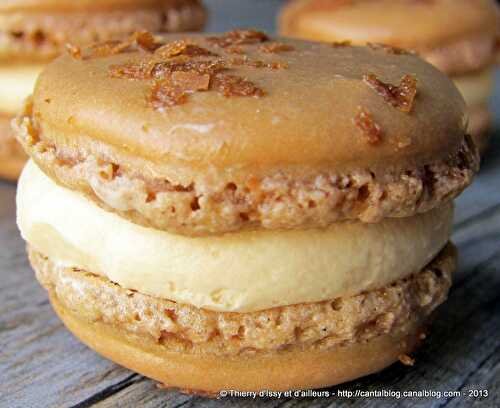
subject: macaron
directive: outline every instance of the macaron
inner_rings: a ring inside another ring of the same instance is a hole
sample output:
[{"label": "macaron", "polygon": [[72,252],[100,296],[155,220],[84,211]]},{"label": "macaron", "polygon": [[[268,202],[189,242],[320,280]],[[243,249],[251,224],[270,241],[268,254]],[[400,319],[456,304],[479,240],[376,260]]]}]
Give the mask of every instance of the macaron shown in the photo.
[{"label": "macaron", "polygon": [[16,180],[27,158],[22,151],[14,146],[9,123],[22,107],[23,100],[32,93],[34,83],[44,64],[64,52],[66,46],[108,41],[117,38],[122,38],[142,29],[161,32],[178,31],[193,31],[201,28],[205,20],[205,11],[198,0],[87,0],[79,1],[65,0],[61,1],[49,0],[5,0],[0,3],[0,169],[0,177]]},{"label": "macaron", "polygon": [[446,298],[456,266],[456,252],[449,240],[453,215],[452,199],[471,183],[479,162],[477,149],[466,133],[466,108],[462,96],[447,76],[415,55],[378,48],[326,44],[272,37],[251,29],[218,34],[146,36],[105,49],[89,47],[54,60],[40,75],[33,95],[14,123],[16,137],[31,158],[20,179],[17,199],[19,228],[28,245],[31,264],[60,318],[75,335],[101,355],[170,387],[209,394],[228,389],[249,391],[303,389],[329,386],[376,372],[399,360],[412,364],[410,354],[425,336],[430,315]]},{"label": "macaron", "polygon": [[469,108],[469,130],[479,148],[484,151],[488,140],[488,130],[491,125],[491,115],[487,106],[493,90],[493,73],[495,60],[498,53],[498,46],[500,15],[497,3],[493,0],[443,0],[421,1],[402,0],[350,1],[294,0],[287,3],[279,17],[279,31],[284,35],[312,40],[332,42],[350,41],[354,44],[385,44],[395,47],[413,50],[438,68],[452,77],[465,99]]}]

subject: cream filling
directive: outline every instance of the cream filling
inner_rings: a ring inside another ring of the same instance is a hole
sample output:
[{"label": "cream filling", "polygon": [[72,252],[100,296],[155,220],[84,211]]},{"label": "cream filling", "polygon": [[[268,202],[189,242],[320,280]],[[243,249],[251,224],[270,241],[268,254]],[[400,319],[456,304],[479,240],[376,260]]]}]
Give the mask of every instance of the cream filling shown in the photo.
[{"label": "cream filling", "polygon": [[31,161],[25,167],[18,185],[17,206],[17,221],[23,237],[33,248],[60,264],[86,270],[104,276],[123,287],[147,294],[217,311],[249,312],[280,306],[325,300],[357,294],[364,291],[382,287],[420,270],[437,255],[449,239],[453,210],[452,203],[422,215],[401,219],[388,219],[376,224],[365,224],[358,222],[340,222],[326,229],[283,231],[250,231],[207,237],[188,237],[139,226],[100,208],[79,194],[57,185]]},{"label": "cream filling", "polygon": [[43,70],[43,65],[12,65],[4,66],[0,65],[0,113],[16,115],[22,108],[23,102],[33,91],[34,86],[39,74]]},{"label": "cream filling", "polygon": [[490,67],[478,73],[469,75],[457,76],[452,77],[455,84],[463,96],[468,107],[482,106],[486,105],[492,95],[494,87],[494,69]]}]

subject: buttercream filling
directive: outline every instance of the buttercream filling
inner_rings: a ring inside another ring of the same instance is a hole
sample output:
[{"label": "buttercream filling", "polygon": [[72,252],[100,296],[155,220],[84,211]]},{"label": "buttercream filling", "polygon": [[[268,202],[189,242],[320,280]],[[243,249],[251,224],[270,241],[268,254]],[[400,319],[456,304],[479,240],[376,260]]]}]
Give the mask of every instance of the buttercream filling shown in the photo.
[{"label": "buttercream filling", "polygon": [[326,229],[246,231],[206,237],[187,237],[136,225],[111,212],[107,212],[79,194],[56,184],[31,161],[25,167],[18,186],[18,224],[23,237],[33,248],[49,257],[52,262],[89,271],[104,276],[123,287],[150,295],[217,311],[250,312],[281,306],[326,300],[383,287],[420,270],[435,257],[448,241],[452,222],[453,208],[451,203],[426,213],[406,218],[386,219],[379,223],[339,222]]}]

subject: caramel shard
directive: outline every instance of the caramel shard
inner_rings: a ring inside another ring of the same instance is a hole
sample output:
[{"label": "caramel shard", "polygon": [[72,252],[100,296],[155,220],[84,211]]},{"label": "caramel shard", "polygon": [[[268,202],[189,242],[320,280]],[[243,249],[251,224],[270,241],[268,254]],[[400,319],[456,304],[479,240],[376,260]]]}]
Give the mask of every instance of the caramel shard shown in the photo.
[{"label": "caramel shard", "polygon": [[67,45],[66,43],[66,49],[68,53],[71,57],[75,59],[80,60],[82,59],[82,52],[81,47],[74,45],[68,43]]},{"label": "caramel shard", "polygon": [[255,30],[234,30],[226,33],[221,36],[208,37],[207,40],[209,42],[220,47],[225,48],[237,45],[250,44],[255,44],[265,42],[269,40],[269,37],[265,33]]},{"label": "caramel shard", "polygon": [[383,97],[386,102],[403,112],[407,113],[411,112],[417,92],[417,79],[411,75],[405,75],[401,80],[399,85],[397,86],[383,82],[377,78],[375,74],[370,74],[363,77],[364,82],[377,93]]},{"label": "caramel shard", "polygon": [[183,55],[192,57],[197,56],[215,56],[217,55],[207,49],[192,43],[190,43],[184,40],[179,40],[168,43],[162,46],[155,51],[155,54],[161,57],[170,58]]},{"label": "caramel shard", "polygon": [[375,145],[381,142],[382,138],[382,131],[380,125],[375,122],[373,118],[372,114],[365,109],[359,106],[358,112],[354,119],[354,124],[362,131],[363,135],[366,139],[369,144]]},{"label": "caramel shard", "polygon": [[91,45],[89,48],[89,53],[84,58],[89,58],[104,57],[109,56],[120,53],[126,48],[128,48],[129,44],[125,45],[123,42],[112,40],[114,41],[107,41]]},{"label": "caramel shard", "polygon": [[408,366],[413,366],[415,363],[415,359],[414,359],[409,356],[405,354],[403,354],[398,357],[400,362],[405,365]]},{"label": "caramel shard", "polygon": [[186,103],[188,99],[186,92],[179,87],[175,86],[171,81],[168,80],[164,81],[159,81],[154,84],[151,91],[150,100],[151,104],[154,109],[159,111],[163,111],[167,108]]},{"label": "caramel shard", "polygon": [[389,54],[400,55],[414,55],[416,51],[409,50],[380,43],[371,43],[369,42],[365,44],[370,48],[374,50],[380,50],[384,51]]},{"label": "caramel shard", "polygon": [[276,53],[293,51],[295,48],[292,46],[287,44],[275,42],[272,43],[266,44],[265,44],[259,47],[259,50],[265,53]]},{"label": "caramel shard", "polygon": [[131,35],[128,41],[130,46],[135,44],[141,49],[150,52],[154,51],[160,47],[160,44],[156,43],[154,36],[150,32],[144,31],[139,31]]},{"label": "caramel shard", "polygon": [[226,69],[226,64],[221,60],[205,60],[201,61],[181,60],[158,62],[154,60],[144,60],[137,63],[129,63],[118,65],[111,65],[108,70],[110,77],[117,78],[142,80],[155,79],[163,79],[175,72],[184,72],[193,71],[202,74],[214,74]]},{"label": "caramel shard", "polygon": [[138,80],[146,80],[152,78],[152,71],[155,65],[150,62],[142,61],[139,63],[130,63],[118,65],[111,65],[108,69],[109,75],[113,78],[118,78]]},{"label": "caramel shard", "polygon": [[180,71],[172,73],[171,77],[160,81],[156,81],[153,86],[151,92],[151,104],[155,110],[163,111],[167,108],[186,103],[188,100],[188,94],[200,91],[206,91],[209,89],[211,76],[208,74],[201,74],[195,71],[189,71],[187,72]]},{"label": "caramel shard", "polygon": [[[111,77],[128,79],[149,81],[150,91],[148,102],[155,110],[164,111],[168,108],[186,103],[192,93],[208,91],[213,90],[226,97],[260,97],[264,95],[264,91],[248,80],[236,75],[230,75],[225,72],[235,65],[246,65],[258,68],[280,69],[286,66],[286,63],[276,62],[253,61],[245,57],[232,61],[219,57],[210,50],[185,40],[174,41],[160,46],[149,33],[137,33],[124,42],[108,42],[95,47],[94,52],[99,55],[107,55],[124,51],[134,44],[152,52],[149,56],[143,57],[140,61],[110,66],[108,72]],[[234,31],[219,37],[213,37],[207,41],[232,50],[242,44],[252,44],[267,41],[267,35],[253,30],[246,31]],[[201,59],[192,59],[196,56],[212,57]],[[273,46],[276,50],[281,47]]]},{"label": "caramel shard", "polygon": [[131,34],[126,40],[122,41],[113,40],[107,41],[90,46],[86,58],[107,57],[125,52],[132,51],[134,48],[143,50],[148,52],[152,52],[161,46],[155,40],[153,35],[146,31],[141,31]]},{"label": "caramel shard", "polygon": [[163,57],[169,58],[180,55],[184,52],[188,44],[184,41],[174,41],[164,45],[155,51],[155,54],[159,55]]},{"label": "caramel shard", "polygon": [[186,72],[180,71],[172,73],[172,80],[175,85],[183,90],[183,91],[188,92],[205,91],[209,89],[210,81],[210,74],[201,74],[195,71],[188,71]]},{"label": "caramel shard", "polygon": [[332,43],[331,42],[332,47],[336,48],[345,47],[351,46],[351,41],[347,40],[343,41],[336,41]]},{"label": "caramel shard", "polygon": [[212,85],[215,90],[221,94],[226,97],[237,97],[242,96],[247,97],[249,96],[260,97],[264,96],[264,91],[251,82],[243,78],[237,76],[225,74],[219,74],[215,75],[212,81]]},{"label": "caramel shard", "polygon": [[151,52],[155,51],[156,49],[160,47],[160,44],[156,42],[154,36],[150,32],[146,31],[137,31],[130,35],[126,40],[119,42],[116,47],[112,50],[114,54],[119,53],[130,50],[135,47],[136,48],[144,51]]},{"label": "caramel shard", "polygon": [[174,72],[183,72],[194,71],[200,74],[206,74],[213,75],[227,69],[226,64],[221,60],[210,60],[196,61],[189,60],[185,61],[170,61],[155,63],[151,72],[152,77],[158,79],[164,78]]}]

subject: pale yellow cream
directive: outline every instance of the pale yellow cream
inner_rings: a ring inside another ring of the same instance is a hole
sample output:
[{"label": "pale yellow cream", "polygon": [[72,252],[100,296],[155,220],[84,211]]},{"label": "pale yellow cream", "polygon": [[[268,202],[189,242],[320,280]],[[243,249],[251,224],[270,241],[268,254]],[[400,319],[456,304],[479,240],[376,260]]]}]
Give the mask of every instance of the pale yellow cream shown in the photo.
[{"label": "pale yellow cream", "polygon": [[494,87],[494,71],[491,67],[480,72],[468,75],[458,76],[452,77],[455,84],[463,96],[468,106],[473,107],[486,105],[492,95]]},{"label": "pale yellow cream", "polygon": [[16,115],[21,109],[24,101],[33,91],[34,86],[39,74],[43,70],[43,65],[0,65],[0,111],[4,114],[9,114]]},{"label": "pale yellow cream", "polygon": [[105,276],[124,287],[147,294],[213,310],[246,312],[305,302],[315,302],[359,293],[363,291],[381,287],[420,270],[443,248],[449,238],[453,209],[451,204],[425,214],[403,219],[388,219],[376,224],[353,222],[338,223],[327,229],[288,231],[266,231],[234,233],[218,236],[192,238],[138,226],[114,214],[103,210],[81,195],[56,185],[31,160],[24,170],[18,185],[18,224],[25,241],[56,263],[80,268]]}]

